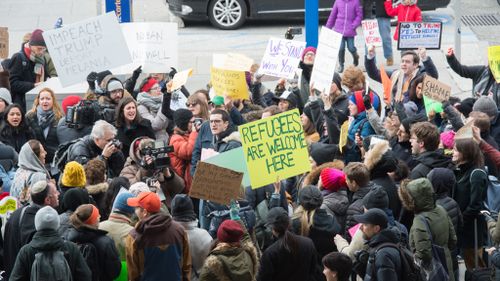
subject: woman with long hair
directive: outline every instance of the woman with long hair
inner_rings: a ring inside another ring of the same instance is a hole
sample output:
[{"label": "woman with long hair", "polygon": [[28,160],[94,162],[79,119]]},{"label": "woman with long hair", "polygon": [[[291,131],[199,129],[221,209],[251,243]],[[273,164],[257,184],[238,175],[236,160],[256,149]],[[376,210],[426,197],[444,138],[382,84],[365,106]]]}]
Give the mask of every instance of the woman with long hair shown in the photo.
[{"label": "woman with long hair", "polygon": [[207,101],[203,98],[197,93],[191,94],[188,98],[186,105],[188,109],[192,112],[194,117],[196,118],[200,118],[204,121],[208,120],[209,118],[209,109]]},{"label": "woman with long hair", "polygon": [[[478,144],[471,139],[459,139],[455,141],[452,159],[456,166],[455,172],[455,176],[457,180],[453,197],[459,206],[463,216],[463,230],[458,233],[458,237],[459,247],[463,250],[465,265],[468,270],[475,268],[475,256],[478,256],[479,267],[486,267],[485,263],[483,259],[483,239],[486,229],[486,223],[484,217],[480,213],[483,207],[483,202],[486,196],[486,193],[488,181],[487,174],[484,170],[484,157],[480,149]],[[475,253],[474,245],[475,241],[475,232],[477,232],[477,242],[479,246],[477,253]]]},{"label": "woman with long hair", "polygon": [[116,121],[115,125],[117,129],[117,134],[116,138],[121,142],[123,146],[122,151],[125,157],[129,157],[129,150],[133,140],[139,137],[146,136],[152,139],[155,139],[155,134],[152,128],[149,120],[143,118],[138,114],[136,101],[131,97],[124,97],[119,101],[116,113]]},{"label": "woman with long hair", "polygon": [[[35,135],[35,138],[41,142],[47,150],[46,166],[49,168],[55,153],[59,145],[57,134],[57,126],[59,121],[64,115],[62,109],[56,99],[54,92],[49,88],[43,88],[36,97],[33,103],[32,109],[26,113],[26,121]],[[58,171],[55,168],[53,172]]]},{"label": "woman with long hair", "polygon": [[425,77],[425,75],[421,75],[412,80],[408,91],[408,100],[413,102],[417,105],[418,111],[417,109],[417,114],[422,112],[422,110],[425,110],[425,106],[424,101],[422,89],[423,87],[423,81]]},{"label": "woman with long hair", "polygon": [[21,106],[17,104],[11,104],[5,109],[5,113],[2,120],[0,122],[0,142],[1,142],[14,148],[16,152],[20,152],[21,148],[26,142],[34,137],[34,135],[31,129],[26,122],[24,114]]}]

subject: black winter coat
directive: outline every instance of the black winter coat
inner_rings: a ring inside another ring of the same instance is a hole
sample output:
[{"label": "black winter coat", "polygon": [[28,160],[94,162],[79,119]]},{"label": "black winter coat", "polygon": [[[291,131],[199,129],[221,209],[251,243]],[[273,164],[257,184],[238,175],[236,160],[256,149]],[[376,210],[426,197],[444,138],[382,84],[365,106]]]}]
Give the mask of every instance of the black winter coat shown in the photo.
[{"label": "black winter coat", "polygon": [[361,188],[353,194],[352,200],[346,212],[346,222],[345,229],[346,233],[345,237],[350,237],[347,232],[350,228],[357,224],[357,223],[354,219],[354,215],[362,214],[364,213],[363,204],[363,199],[366,194],[373,188],[375,187],[375,184],[371,183],[370,184],[366,186]]},{"label": "black winter coat", "polygon": [[112,178],[119,176],[121,171],[124,167],[125,159],[122,152],[119,151],[111,155],[111,156],[107,161],[101,157],[102,150],[96,145],[92,137],[90,135],[83,138],[73,145],[71,147],[69,152],[68,161],[76,161],[83,165],[84,165],[90,160],[98,157],[106,163],[108,172],[107,170],[108,177]]},{"label": "black winter coat", "polygon": [[451,220],[455,230],[455,233],[458,234],[459,232],[458,230],[462,228],[463,220],[460,208],[457,202],[450,197],[445,193],[441,194],[437,194],[436,197],[436,204],[442,206],[446,211]]},{"label": "black winter coat", "polygon": [[98,279],[94,278],[95,272],[91,272],[93,276],[92,280],[106,281],[107,280],[112,281],[119,276],[121,269],[121,265],[120,256],[117,250],[114,242],[111,238],[107,236],[107,232],[103,230],[90,228],[84,226],[77,229],[71,227],[67,232],[63,234],[63,239],[76,243],[92,243],[95,247],[97,251],[99,268]]},{"label": "black winter coat", "polygon": [[415,159],[418,164],[413,169],[410,174],[410,179],[416,179],[426,177],[429,172],[434,168],[451,168],[451,159],[444,155],[441,151],[437,150],[438,151],[426,151],[419,155]]},{"label": "black winter coat", "polygon": [[17,128],[13,128],[9,125],[8,125],[6,121],[0,121],[0,142],[10,146],[15,149],[18,153],[23,145],[30,140],[34,138],[34,135],[32,131],[26,124],[22,125]]},{"label": "black winter coat", "polygon": [[70,141],[77,139],[82,138],[90,134],[92,130],[92,126],[83,126],[85,127],[79,129],[75,128],[70,128],[66,123],[65,118],[61,118],[58,123],[57,128],[57,135],[59,144],[63,144]]},{"label": "black winter coat", "polygon": [[349,101],[347,95],[343,93],[333,101],[332,106],[329,110],[323,110],[323,116],[326,121],[328,134],[329,138],[329,143],[334,144],[338,144],[340,135],[340,129],[343,123],[347,120],[349,115],[348,106]]},{"label": "black winter coat", "polygon": [[131,144],[136,138],[141,137],[148,137],[154,140],[156,137],[153,129],[152,129],[150,121],[146,119],[143,119],[138,123],[129,128],[124,125],[124,126],[117,128],[117,134],[116,138],[121,142],[123,146],[122,151],[126,159],[129,155],[129,152]]},{"label": "black winter coat", "polygon": [[389,209],[391,209],[394,215],[395,214],[400,214],[401,208],[401,203],[398,194],[398,189],[394,181],[386,174],[383,175],[374,173],[376,174],[373,174],[372,182],[375,184],[380,186],[384,188],[384,189],[387,193],[389,201]]},{"label": "black winter coat", "polygon": [[79,281],[86,281],[91,280],[91,272],[86,263],[77,246],[73,243],[64,241],[58,234],[57,231],[51,230],[43,230],[35,233],[31,242],[23,247],[20,251],[11,275],[9,280],[22,281],[26,281],[30,280],[32,265],[35,259],[35,254],[41,251],[62,251],[65,255],[66,260],[71,270],[72,276],[72,280]]},{"label": "black winter coat", "polygon": [[296,253],[290,253],[285,247],[283,238],[280,238],[265,250],[261,258],[259,270],[257,277],[257,281],[266,281],[270,280],[277,281],[314,281],[318,279],[314,278],[322,273],[318,266],[318,256],[314,245],[311,239],[303,236],[296,235],[292,233],[287,233],[297,245]]},{"label": "black winter coat", "polygon": [[[253,189],[249,186],[245,187],[245,197],[252,209],[256,210],[257,206],[263,201],[267,199],[270,200],[271,196],[274,192],[274,187],[271,183],[271,185],[267,185],[257,189]],[[286,197],[286,192],[284,188],[281,188],[280,193],[280,206],[286,210],[288,209],[288,203]]]},{"label": "black winter coat", "polygon": [[384,229],[373,237],[367,242],[371,252],[368,263],[365,276],[364,281],[393,281],[404,280],[400,255],[399,250],[393,247],[384,247],[378,250],[375,255],[374,249],[378,246],[383,243],[389,242],[397,244],[399,241],[396,234],[391,229]]},{"label": "black winter coat", "polygon": [[57,150],[59,145],[59,141],[57,135],[57,127],[59,120],[54,119],[50,127],[46,138],[43,131],[38,122],[38,118],[36,113],[30,112],[26,114],[26,119],[27,123],[31,129],[34,134],[35,139],[41,142],[44,148],[46,149],[47,153],[46,159],[45,163],[52,163],[53,158]]}]

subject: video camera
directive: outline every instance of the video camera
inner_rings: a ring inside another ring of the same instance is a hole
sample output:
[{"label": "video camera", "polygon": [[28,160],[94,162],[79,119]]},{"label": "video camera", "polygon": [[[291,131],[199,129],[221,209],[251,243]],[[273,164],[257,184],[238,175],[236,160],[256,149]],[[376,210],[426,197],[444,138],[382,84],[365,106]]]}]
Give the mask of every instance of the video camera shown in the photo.
[{"label": "video camera", "polygon": [[104,106],[99,104],[97,100],[81,100],[77,105],[71,106],[67,108],[67,113],[65,117],[65,120],[68,127],[73,128],[80,129],[86,126],[91,126],[97,121],[102,119],[110,123],[113,123],[115,115],[115,108],[112,106]]},{"label": "video camera", "polygon": [[140,151],[141,155],[146,156],[150,156],[154,159],[152,165],[147,166],[156,169],[161,169],[170,166],[170,159],[168,154],[174,151],[173,146],[168,146],[165,141],[154,141],[151,146],[147,146]]}]

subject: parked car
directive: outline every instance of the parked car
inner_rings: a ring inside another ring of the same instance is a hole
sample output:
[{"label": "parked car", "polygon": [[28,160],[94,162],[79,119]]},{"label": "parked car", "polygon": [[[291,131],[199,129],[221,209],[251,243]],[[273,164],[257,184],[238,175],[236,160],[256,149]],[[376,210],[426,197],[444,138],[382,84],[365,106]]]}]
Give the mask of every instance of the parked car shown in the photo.
[{"label": "parked car", "polygon": [[[222,29],[236,29],[242,26],[247,19],[300,19],[304,17],[304,4],[305,0],[166,0],[171,12],[184,20],[193,21],[202,21],[208,19],[213,26]],[[418,0],[418,6],[423,10],[433,10],[439,8],[446,7],[450,2],[450,0]],[[319,15],[322,19],[327,18],[333,5],[334,0],[319,0]]]}]

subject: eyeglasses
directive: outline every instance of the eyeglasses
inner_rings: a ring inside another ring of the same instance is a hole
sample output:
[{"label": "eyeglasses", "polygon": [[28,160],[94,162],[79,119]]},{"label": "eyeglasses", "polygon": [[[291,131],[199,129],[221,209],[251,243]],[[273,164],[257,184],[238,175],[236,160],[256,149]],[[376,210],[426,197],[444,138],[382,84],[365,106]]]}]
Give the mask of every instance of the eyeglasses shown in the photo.
[{"label": "eyeglasses", "polygon": [[186,107],[190,107],[193,106],[193,107],[197,105],[197,103],[186,103]]},{"label": "eyeglasses", "polygon": [[158,86],[156,87],[152,87],[151,90],[158,90],[162,89]]},{"label": "eyeglasses", "polygon": [[123,89],[117,89],[110,92],[111,95],[116,95],[121,94],[123,93]]},{"label": "eyeglasses", "polygon": [[223,120],[210,120],[210,124],[219,124],[223,122]]}]

